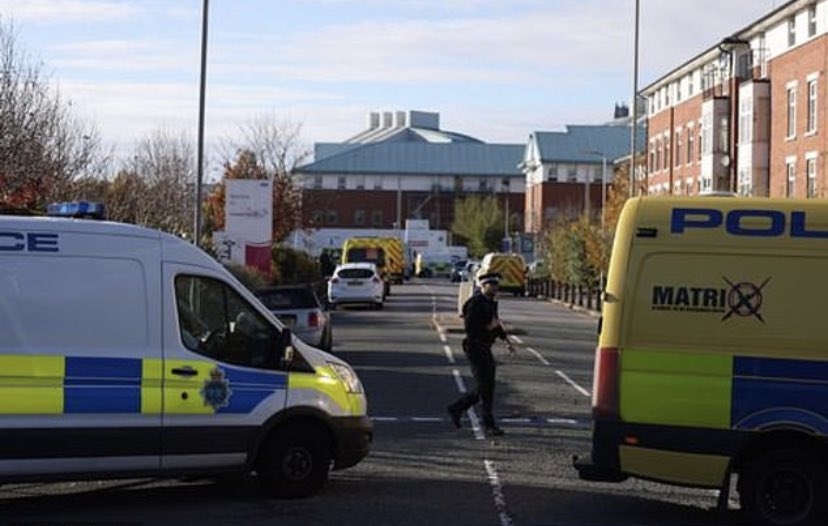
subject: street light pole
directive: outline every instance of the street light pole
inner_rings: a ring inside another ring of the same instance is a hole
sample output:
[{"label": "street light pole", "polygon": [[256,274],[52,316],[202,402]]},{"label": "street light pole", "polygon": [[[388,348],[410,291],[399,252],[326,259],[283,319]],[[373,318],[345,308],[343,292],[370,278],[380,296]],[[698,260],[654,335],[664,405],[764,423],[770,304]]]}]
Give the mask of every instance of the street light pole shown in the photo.
[{"label": "street light pole", "polygon": [[634,50],[633,94],[632,101],[631,116],[632,120],[631,133],[630,161],[629,180],[630,187],[629,192],[630,197],[635,197],[636,193],[636,154],[637,132],[638,108],[638,87],[639,65],[639,24],[640,0],[635,0]]},{"label": "street light pole", "polygon": [[209,0],[203,0],[202,21],[201,60],[199,103],[198,137],[197,152],[197,173],[195,199],[194,238],[193,242],[196,246],[200,246],[201,236],[201,226],[202,186],[204,167],[204,138],[205,116],[206,76],[207,57],[208,7]]}]

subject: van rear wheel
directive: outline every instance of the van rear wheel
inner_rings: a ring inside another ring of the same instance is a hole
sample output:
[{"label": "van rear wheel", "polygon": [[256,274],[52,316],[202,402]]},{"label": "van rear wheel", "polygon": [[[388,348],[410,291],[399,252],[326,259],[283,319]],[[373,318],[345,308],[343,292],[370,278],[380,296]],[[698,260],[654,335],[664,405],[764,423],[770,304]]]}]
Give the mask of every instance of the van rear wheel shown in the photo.
[{"label": "van rear wheel", "polygon": [[817,457],[810,455],[806,452],[792,449],[780,449],[766,452],[750,460],[741,473],[739,479],[739,492],[741,507],[748,516],[751,525],[798,526],[824,525],[828,510],[824,497],[828,487],[828,477],[825,466]]},{"label": "van rear wheel", "polygon": [[257,461],[257,472],[259,480],[265,488],[279,498],[305,498],[319,491],[326,483],[331,465],[331,447],[327,432],[317,426],[302,425],[283,429],[270,437]]}]

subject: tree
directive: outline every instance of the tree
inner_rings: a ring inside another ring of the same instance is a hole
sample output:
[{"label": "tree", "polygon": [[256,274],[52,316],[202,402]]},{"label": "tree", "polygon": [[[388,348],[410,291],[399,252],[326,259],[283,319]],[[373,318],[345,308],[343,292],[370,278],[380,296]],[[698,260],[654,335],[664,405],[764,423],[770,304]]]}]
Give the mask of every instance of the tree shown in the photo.
[{"label": "tree", "polygon": [[43,209],[47,203],[69,192],[75,178],[90,173],[99,166],[100,140],[96,129],[77,120],[70,114],[71,101],[65,102],[56,90],[52,90],[47,79],[41,73],[39,65],[19,49],[13,25],[0,22],[0,205],[31,209]]},{"label": "tree", "polygon": [[311,157],[311,150],[300,141],[301,126],[286,122],[281,122],[273,115],[257,118],[239,128],[239,139],[226,140],[223,146],[224,172],[222,180],[208,198],[205,208],[205,233],[224,229],[225,179],[269,179],[273,181],[273,240],[277,243],[282,242],[293,230],[311,226],[310,207],[302,190],[302,182],[297,179],[294,173],[296,167]]},{"label": "tree", "polygon": [[503,234],[503,213],[497,199],[493,196],[483,197],[475,195],[456,200],[454,208],[454,220],[450,231],[466,243],[470,256],[479,258],[488,252],[497,250]]}]

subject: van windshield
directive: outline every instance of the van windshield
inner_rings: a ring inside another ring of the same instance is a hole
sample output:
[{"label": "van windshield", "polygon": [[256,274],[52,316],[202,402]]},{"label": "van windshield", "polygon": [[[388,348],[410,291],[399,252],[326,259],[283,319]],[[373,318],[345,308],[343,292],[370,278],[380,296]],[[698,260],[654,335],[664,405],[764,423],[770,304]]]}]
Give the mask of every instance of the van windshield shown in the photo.
[{"label": "van windshield", "polygon": [[369,247],[367,248],[353,248],[348,250],[347,257],[347,262],[367,262],[376,264],[379,267],[384,266],[385,258],[384,250],[380,248]]}]

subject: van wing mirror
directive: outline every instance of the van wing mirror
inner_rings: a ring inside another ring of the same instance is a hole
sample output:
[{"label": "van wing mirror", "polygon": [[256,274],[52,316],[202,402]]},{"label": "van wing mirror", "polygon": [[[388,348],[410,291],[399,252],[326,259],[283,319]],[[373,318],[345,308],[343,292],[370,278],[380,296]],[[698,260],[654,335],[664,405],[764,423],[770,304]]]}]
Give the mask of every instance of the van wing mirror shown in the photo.
[{"label": "van wing mirror", "polygon": [[294,359],[295,351],[292,342],[292,334],[290,328],[284,327],[279,333],[276,338],[275,351],[278,353],[280,362],[283,368],[287,369],[292,363]]}]

